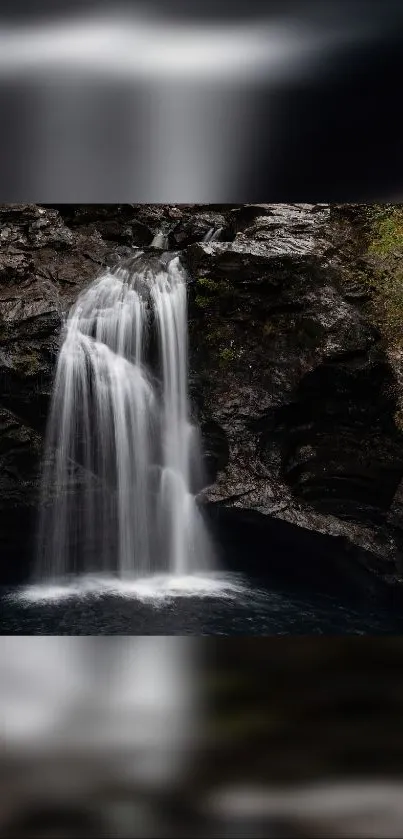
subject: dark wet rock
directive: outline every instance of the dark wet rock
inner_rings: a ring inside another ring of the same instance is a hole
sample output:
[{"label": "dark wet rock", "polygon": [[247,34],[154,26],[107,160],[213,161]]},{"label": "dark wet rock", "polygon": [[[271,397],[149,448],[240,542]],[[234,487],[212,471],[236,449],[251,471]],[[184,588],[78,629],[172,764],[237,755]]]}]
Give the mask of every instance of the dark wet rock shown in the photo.
[{"label": "dark wet rock", "polygon": [[219,233],[219,238],[224,239],[228,234],[227,219],[225,215],[214,212],[205,212],[203,213],[196,213],[190,217],[182,216],[182,218],[171,231],[169,235],[169,239],[171,247],[176,248],[183,248],[202,240],[211,233],[215,232]]},{"label": "dark wet rock", "polygon": [[70,205],[59,205],[58,210],[70,228],[79,228],[88,235],[92,233],[99,233],[104,240],[139,247],[149,245],[153,237],[152,228],[138,217],[138,213],[133,205],[82,205],[78,206]]},{"label": "dark wet rock", "polygon": [[287,283],[288,270],[299,272],[307,267],[314,272],[318,265],[323,265],[330,243],[322,238],[323,226],[328,211],[322,208],[320,213],[307,210],[298,205],[266,205],[266,215],[254,217],[250,225],[237,232],[232,242],[197,243],[187,249],[185,257],[191,272],[199,276],[232,277],[239,283],[253,282],[268,288],[281,282]]},{"label": "dark wet rock", "polygon": [[95,231],[69,228],[57,209],[27,205],[1,205],[0,210],[0,407],[2,414],[0,440],[0,544],[3,560],[2,577],[7,578],[10,572],[18,578],[33,556],[33,541],[39,494],[40,461],[56,359],[61,339],[64,318],[83,287],[93,280],[110,250],[110,245]]},{"label": "dark wet rock", "polygon": [[228,465],[222,470],[217,459],[215,480],[203,497],[214,506],[238,508],[240,518],[247,509],[340,539],[359,548],[354,560],[378,574],[397,579],[400,573],[401,536],[391,520],[391,505],[397,517],[395,496],[403,470],[402,434],[395,424],[396,376],[377,333],[358,303],[341,286],[329,207],[308,205],[287,206],[253,205],[238,211],[244,227],[229,244],[194,244],[183,254],[192,274],[191,295],[192,368],[200,371],[203,398],[199,409],[204,422],[217,422],[229,448]]}]

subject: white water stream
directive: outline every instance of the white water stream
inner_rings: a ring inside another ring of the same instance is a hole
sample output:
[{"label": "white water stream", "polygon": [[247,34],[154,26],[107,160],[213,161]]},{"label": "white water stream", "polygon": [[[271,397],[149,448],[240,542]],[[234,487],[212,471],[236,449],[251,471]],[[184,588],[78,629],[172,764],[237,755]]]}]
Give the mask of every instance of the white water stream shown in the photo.
[{"label": "white water stream", "polygon": [[70,313],[57,365],[44,460],[42,511],[38,541],[36,582],[54,582],[72,575],[106,575],[125,581],[159,575],[186,577],[211,570],[211,544],[191,486],[202,466],[198,430],[189,420],[187,352],[187,296],[185,272],[176,256],[165,265],[157,258],[147,260],[142,253],[102,276],[80,295]]}]

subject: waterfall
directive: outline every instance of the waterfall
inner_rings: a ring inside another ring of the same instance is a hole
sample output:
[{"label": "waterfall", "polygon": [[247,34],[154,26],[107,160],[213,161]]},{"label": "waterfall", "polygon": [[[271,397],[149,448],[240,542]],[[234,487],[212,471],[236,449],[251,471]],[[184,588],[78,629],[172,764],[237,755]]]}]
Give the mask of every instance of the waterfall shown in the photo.
[{"label": "waterfall", "polygon": [[218,241],[223,230],[223,227],[215,228],[216,227],[211,227],[206,234],[203,239],[203,242],[207,243],[209,242]]},{"label": "waterfall", "polygon": [[158,231],[155,235],[151,243],[151,247],[162,250],[167,250],[169,246],[168,236],[161,231]]},{"label": "waterfall", "polygon": [[58,359],[48,425],[43,469],[41,513],[37,549],[36,580],[54,581],[70,575],[95,574],[113,575],[122,580],[145,577],[152,574],[189,575],[210,569],[211,547],[192,487],[196,472],[201,470],[201,454],[198,430],[190,421],[187,382],[187,301],[186,274],[177,256],[164,265],[156,255],[147,258],[141,253],[101,275],[89,288],[83,291],[70,311]]}]

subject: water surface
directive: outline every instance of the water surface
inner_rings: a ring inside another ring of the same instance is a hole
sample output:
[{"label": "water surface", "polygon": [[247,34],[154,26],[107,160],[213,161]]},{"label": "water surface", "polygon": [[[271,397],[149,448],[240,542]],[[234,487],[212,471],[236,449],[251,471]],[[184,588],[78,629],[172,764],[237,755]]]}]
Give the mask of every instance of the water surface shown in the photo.
[{"label": "water surface", "polygon": [[3,589],[0,596],[1,615],[0,628],[2,634],[69,635],[328,635],[397,635],[403,632],[403,619],[373,602],[353,606],[342,602],[340,598],[321,594],[291,593],[278,588],[272,589],[267,581],[249,579],[240,575],[158,576],[124,582],[112,577],[86,577],[55,585],[30,586],[20,589]]}]

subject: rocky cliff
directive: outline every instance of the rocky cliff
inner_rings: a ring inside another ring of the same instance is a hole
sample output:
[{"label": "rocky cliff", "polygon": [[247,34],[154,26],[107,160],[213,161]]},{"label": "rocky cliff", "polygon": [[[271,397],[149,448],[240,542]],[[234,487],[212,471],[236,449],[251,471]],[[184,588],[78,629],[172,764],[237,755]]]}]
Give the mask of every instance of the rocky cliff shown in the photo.
[{"label": "rocky cliff", "polygon": [[373,284],[363,281],[373,276],[366,209],[358,206],[256,204],[252,205],[166,206],[132,205],[78,206],[0,205],[0,543],[3,581],[22,579],[28,572],[38,500],[39,466],[53,373],[64,319],[72,302],[103,266],[136,246],[150,248],[157,233],[167,249],[179,251],[189,271],[190,378],[193,409],[202,426],[208,483],[201,494],[216,531],[224,531],[234,550],[242,544],[240,565],[287,567],[287,574],[303,577],[313,585],[342,567],[369,590],[378,579],[398,590],[401,582],[403,441],[399,411],[401,395],[399,364],[372,310]]}]

